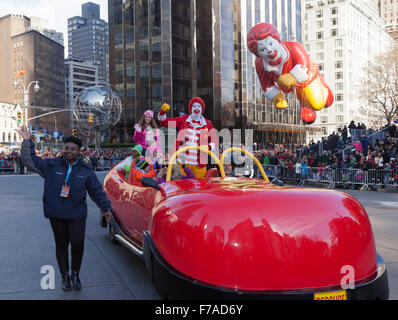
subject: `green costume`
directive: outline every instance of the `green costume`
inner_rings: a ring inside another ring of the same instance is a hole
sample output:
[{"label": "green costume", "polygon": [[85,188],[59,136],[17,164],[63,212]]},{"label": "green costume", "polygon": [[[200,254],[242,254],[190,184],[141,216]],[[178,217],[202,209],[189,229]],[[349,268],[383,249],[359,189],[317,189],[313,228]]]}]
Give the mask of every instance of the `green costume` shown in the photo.
[{"label": "green costume", "polygon": [[[135,158],[134,159],[136,166],[136,168],[143,170],[145,169],[148,164],[144,157],[143,159],[141,156],[143,149],[141,145],[139,144],[138,144],[131,150],[136,151],[139,153],[139,156]],[[128,178],[128,177],[131,165],[129,164],[124,166],[125,172],[125,176],[127,180]]]}]

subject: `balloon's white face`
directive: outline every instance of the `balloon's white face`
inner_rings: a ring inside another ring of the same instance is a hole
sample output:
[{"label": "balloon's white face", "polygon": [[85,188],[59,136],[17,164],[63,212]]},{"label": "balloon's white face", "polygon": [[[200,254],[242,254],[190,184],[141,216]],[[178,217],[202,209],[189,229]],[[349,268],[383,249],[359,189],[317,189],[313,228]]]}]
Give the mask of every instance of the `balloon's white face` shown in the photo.
[{"label": "balloon's white face", "polygon": [[281,56],[282,52],[281,48],[281,44],[277,40],[270,36],[269,35],[266,39],[258,40],[257,45],[257,51],[258,55],[264,58],[271,59],[273,60]]},{"label": "balloon's white face", "polygon": [[194,102],[196,103],[193,103],[191,110],[192,115],[197,116],[201,115],[202,113],[202,107],[200,103]]}]

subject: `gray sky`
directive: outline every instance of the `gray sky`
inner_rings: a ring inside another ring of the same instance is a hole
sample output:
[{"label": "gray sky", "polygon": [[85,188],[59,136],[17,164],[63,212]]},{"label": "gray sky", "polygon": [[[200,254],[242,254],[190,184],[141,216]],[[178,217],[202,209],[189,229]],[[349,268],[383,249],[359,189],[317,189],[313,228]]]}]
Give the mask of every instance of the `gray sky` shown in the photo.
[{"label": "gray sky", "polygon": [[100,5],[101,14],[101,18],[108,22],[108,0],[93,0],[91,1],[85,0],[9,0],[0,0],[0,17],[9,14],[22,14],[29,17],[33,16],[48,20],[48,29],[54,29],[58,32],[62,32],[64,34],[65,58],[67,57],[67,18],[74,16],[81,16],[81,4],[88,2],[92,2]]}]

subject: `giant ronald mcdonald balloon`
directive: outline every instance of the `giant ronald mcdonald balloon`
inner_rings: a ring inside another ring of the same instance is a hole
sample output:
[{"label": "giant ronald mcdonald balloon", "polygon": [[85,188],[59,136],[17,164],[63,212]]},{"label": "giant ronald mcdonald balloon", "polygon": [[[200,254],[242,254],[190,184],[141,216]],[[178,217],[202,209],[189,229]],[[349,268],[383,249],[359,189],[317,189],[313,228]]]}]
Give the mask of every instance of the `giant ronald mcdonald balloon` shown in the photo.
[{"label": "giant ronald mcdonald balloon", "polygon": [[301,104],[301,116],[304,123],[309,124],[313,123],[316,119],[316,115],[314,111],[318,111],[325,107],[332,105],[334,99],[333,94],[323,78],[319,73],[319,69],[316,63],[310,60],[309,55],[299,42],[291,41],[281,41],[278,31],[273,25],[266,23],[260,23],[253,27],[249,32],[247,42],[249,50],[258,57],[255,62],[257,74],[266,97],[279,109],[285,109],[288,105],[282,92],[288,93],[295,89],[297,97]]}]

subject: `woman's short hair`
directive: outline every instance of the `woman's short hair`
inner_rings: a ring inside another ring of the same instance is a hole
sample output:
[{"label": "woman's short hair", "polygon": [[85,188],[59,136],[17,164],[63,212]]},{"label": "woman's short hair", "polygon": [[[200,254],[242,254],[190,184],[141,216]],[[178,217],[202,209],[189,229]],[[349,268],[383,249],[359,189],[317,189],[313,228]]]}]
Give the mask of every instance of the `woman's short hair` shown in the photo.
[{"label": "woman's short hair", "polygon": [[80,149],[82,146],[82,142],[80,138],[74,136],[70,136],[65,139],[64,144],[69,143],[67,142],[71,142],[77,144],[79,147]]}]

